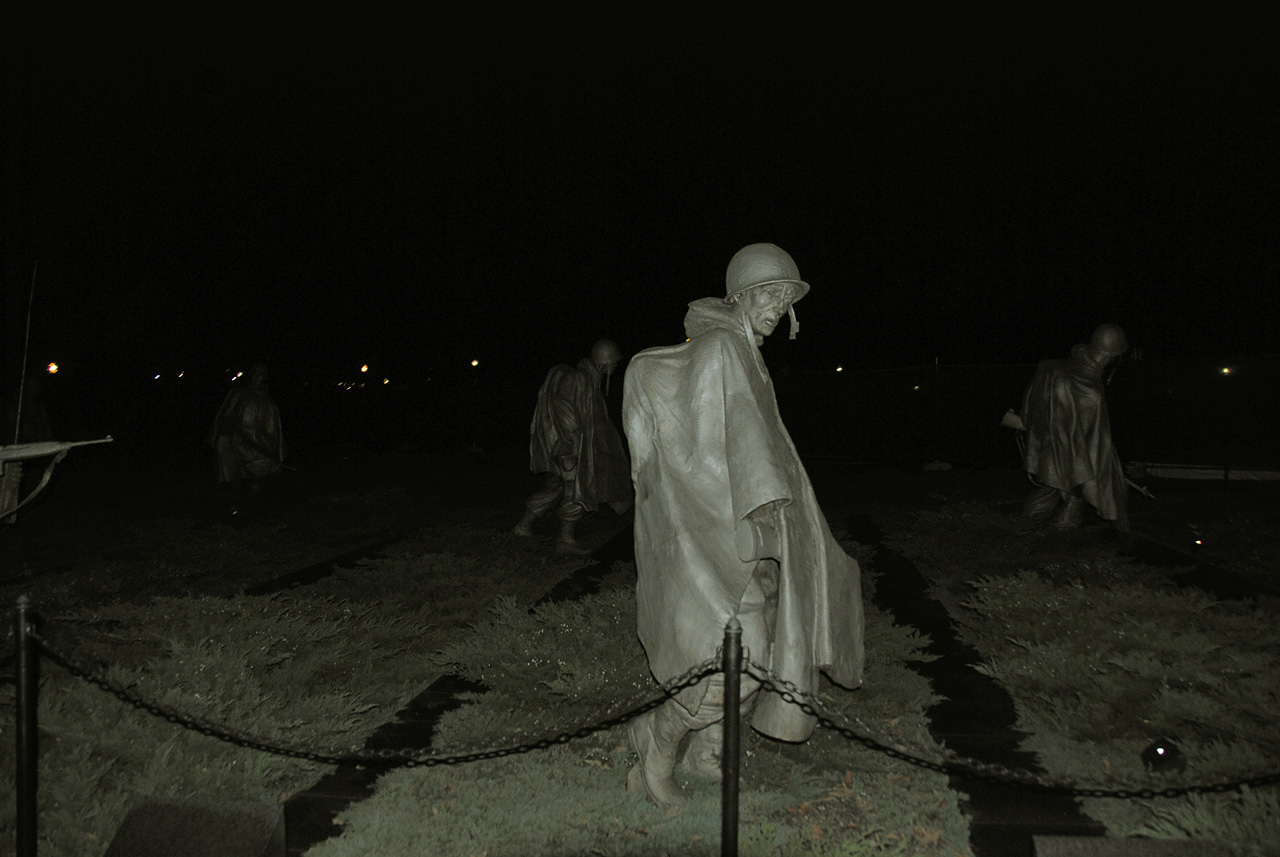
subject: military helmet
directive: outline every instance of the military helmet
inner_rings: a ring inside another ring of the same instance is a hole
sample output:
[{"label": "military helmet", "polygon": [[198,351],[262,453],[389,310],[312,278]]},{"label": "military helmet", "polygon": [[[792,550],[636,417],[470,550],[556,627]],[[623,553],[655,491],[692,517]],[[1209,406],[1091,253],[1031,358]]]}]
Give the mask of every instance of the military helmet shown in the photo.
[{"label": "military helmet", "polygon": [[726,301],[732,300],[745,291],[756,287],[778,283],[789,283],[798,287],[798,293],[793,302],[803,297],[809,291],[809,285],[801,279],[796,264],[790,255],[779,247],[770,243],[755,243],[743,247],[732,258],[726,271]]},{"label": "military helmet", "polygon": [[1098,326],[1093,332],[1090,343],[1090,349],[1109,357],[1121,355],[1127,351],[1129,346],[1123,329],[1117,324],[1105,323]]},{"label": "military helmet", "polygon": [[595,342],[592,347],[590,357],[593,364],[600,365],[611,363],[617,363],[621,361],[622,355],[619,347],[614,341],[607,339],[602,339]]}]

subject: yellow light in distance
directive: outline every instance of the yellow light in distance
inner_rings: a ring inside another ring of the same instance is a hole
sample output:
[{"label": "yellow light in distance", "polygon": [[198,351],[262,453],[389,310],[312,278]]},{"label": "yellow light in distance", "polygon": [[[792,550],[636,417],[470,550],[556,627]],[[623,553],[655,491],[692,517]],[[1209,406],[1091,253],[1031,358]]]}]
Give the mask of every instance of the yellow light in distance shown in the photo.
[{"label": "yellow light in distance", "polygon": [[361,366],[360,372],[364,373],[368,372],[368,368],[367,364]]},{"label": "yellow light in distance", "polygon": [[478,366],[479,362],[477,359],[473,359],[470,365],[474,367]]},{"label": "yellow light in distance", "polygon": [[836,368],[836,372],[841,372],[843,371],[843,367],[841,366],[837,366]]},{"label": "yellow light in distance", "polygon": [[1222,370],[1222,374],[1230,374],[1231,370],[1229,367],[1224,367]]},{"label": "yellow light in distance", "polygon": [[52,362],[47,365],[46,369],[49,374],[56,374],[60,368],[56,362]]}]

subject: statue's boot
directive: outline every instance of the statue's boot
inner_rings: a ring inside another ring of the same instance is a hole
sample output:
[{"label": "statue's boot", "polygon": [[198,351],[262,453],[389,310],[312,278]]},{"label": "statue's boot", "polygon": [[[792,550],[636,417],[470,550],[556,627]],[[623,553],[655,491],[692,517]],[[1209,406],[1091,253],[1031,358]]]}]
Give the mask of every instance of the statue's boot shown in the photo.
[{"label": "statue's boot", "polygon": [[556,543],[555,550],[557,554],[578,555],[585,555],[591,553],[590,549],[586,548],[576,541],[574,534],[577,522],[561,519],[559,536]]},{"label": "statue's boot", "polygon": [[[722,761],[724,733],[724,719],[720,719],[703,728],[696,728],[692,734],[682,758],[682,763],[687,771],[696,776],[717,782],[723,781]],[[758,697],[755,692],[759,685],[748,676],[744,676],[747,695],[739,704],[739,724],[748,723]]]},{"label": "statue's boot", "polygon": [[1068,495],[1066,502],[1052,519],[1051,525],[1054,529],[1065,530],[1078,529],[1081,525],[1085,501],[1081,497],[1074,495]]},{"label": "statue's boot", "polygon": [[642,794],[656,804],[677,804],[688,798],[673,776],[679,742],[689,729],[674,708],[677,703],[669,701],[660,707],[633,720],[629,726],[630,747],[640,757],[627,776],[627,790],[633,794]]},{"label": "statue's boot", "polygon": [[682,762],[687,771],[696,776],[717,782],[724,780],[721,763],[723,747],[723,719],[702,729],[693,732],[683,757]]},{"label": "statue's boot", "polygon": [[512,530],[513,535],[525,537],[530,537],[533,535],[532,526],[536,516],[531,512],[526,510],[522,517]]}]

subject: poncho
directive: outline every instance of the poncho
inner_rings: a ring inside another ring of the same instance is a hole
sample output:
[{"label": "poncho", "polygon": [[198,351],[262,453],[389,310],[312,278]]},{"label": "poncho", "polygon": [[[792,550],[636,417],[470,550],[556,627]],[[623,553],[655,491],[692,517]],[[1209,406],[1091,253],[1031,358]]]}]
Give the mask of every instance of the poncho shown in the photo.
[{"label": "poncho", "polygon": [[[740,560],[735,540],[736,524],[765,503],[779,503],[781,554],[772,652],[750,652],[751,658],[807,693],[817,693],[819,669],[840,685],[856,688],[862,680],[864,623],[858,564],[835,543],[777,407],[773,383],[734,306],[710,297],[691,304],[685,323],[689,342],[646,350],[633,357],[626,375],[623,411],[636,493],[635,544],[639,635],[655,679],[664,683],[716,654],[727,622],[738,610],[757,563]],[[751,725],[766,735],[792,742],[807,739],[815,725],[814,719],[773,693],[763,693]],[[676,697],[692,711],[697,709],[705,683]]]},{"label": "poncho", "polygon": [[207,439],[217,452],[219,483],[248,479],[257,479],[279,473],[285,454],[279,410],[264,389],[247,385],[231,389],[223,401]]},{"label": "poncho", "polygon": [[[561,363],[550,370],[540,390],[530,429],[530,470],[535,473],[558,470],[566,483],[565,500],[579,503],[588,511],[595,511],[600,504],[623,504],[623,509],[630,504],[632,491],[627,456],[617,430],[609,420],[604,399],[600,390],[599,373],[589,359],[583,357],[576,369]],[[563,463],[566,458],[575,466],[565,469]]]},{"label": "poncho", "polygon": [[1120,458],[1112,443],[1101,364],[1090,358],[1084,345],[1075,345],[1069,359],[1042,360],[1024,395],[1022,417],[1026,430],[1025,470],[1044,486],[1072,493],[1077,488],[1103,519],[1117,521],[1125,498],[1126,482]]}]

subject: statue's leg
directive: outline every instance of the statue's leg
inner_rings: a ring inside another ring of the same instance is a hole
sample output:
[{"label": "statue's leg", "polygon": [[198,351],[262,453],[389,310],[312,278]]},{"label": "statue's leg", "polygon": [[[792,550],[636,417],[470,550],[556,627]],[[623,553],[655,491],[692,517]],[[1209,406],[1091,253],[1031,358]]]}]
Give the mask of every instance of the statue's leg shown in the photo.
[{"label": "statue's leg", "polygon": [[1041,486],[1034,489],[1025,500],[1023,507],[1023,516],[1035,520],[1048,520],[1062,503],[1062,492],[1052,487]]},{"label": "statue's leg", "polygon": [[659,707],[633,720],[628,728],[631,748],[640,757],[628,773],[627,790],[634,794],[643,794],[652,802],[660,804],[675,804],[687,799],[684,791],[674,778],[674,769],[679,742],[690,730],[687,724],[688,715],[681,705],[672,698]]},{"label": "statue's leg", "polygon": [[[681,763],[691,774],[718,782],[723,779],[722,766],[724,709],[723,676],[717,675],[711,678],[711,684],[696,717],[692,722],[693,729]],[[762,686],[756,679],[744,673],[741,678],[741,694],[739,702],[740,721],[744,723],[748,721],[758,698],[757,690]]]},{"label": "statue's leg", "polygon": [[[560,521],[560,529],[555,549],[558,554],[583,555],[590,553],[589,549],[585,548],[576,541],[575,532],[576,526],[585,513],[584,507],[578,502],[571,500],[567,500],[558,507],[558,514]],[[563,496],[569,496],[567,480],[564,486]]]},{"label": "statue's leg", "polygon": [[563,491],[563,483],[558,473],[553,471],[545,474],[538,490],[527,499],[525,512],[521,519],[513,529],[513,534],[526,537],[533,535],[532,526],[534,521],[556,506],[559,502]]},{"label": "statue's leg", "polygon": [[1079,495],[1073,493],[1067,495],[1065,503],[1052,520],[1051,526],[1056,529],[1068,530],[1079,528],[1081,525],[1085,500]]},{"label": "statue's leg", "polygon": [[[776,615],[778,563],[768,558],[759,562],[740,604],[737,616],[742,627],[742,640],[745,658],[768,667],[771,661],[772,627]],[[711,678],[709,688],[691,724],[694,730],[682,760],[687,770],[698,776],[718,781],[722,779],[723,720],[725,711],[723,676],[718,674]],[[756,692],[761,686],[760,682],[747,671],[741,675],[739,710],[742,721],[747,721],[759,697]]]}]

